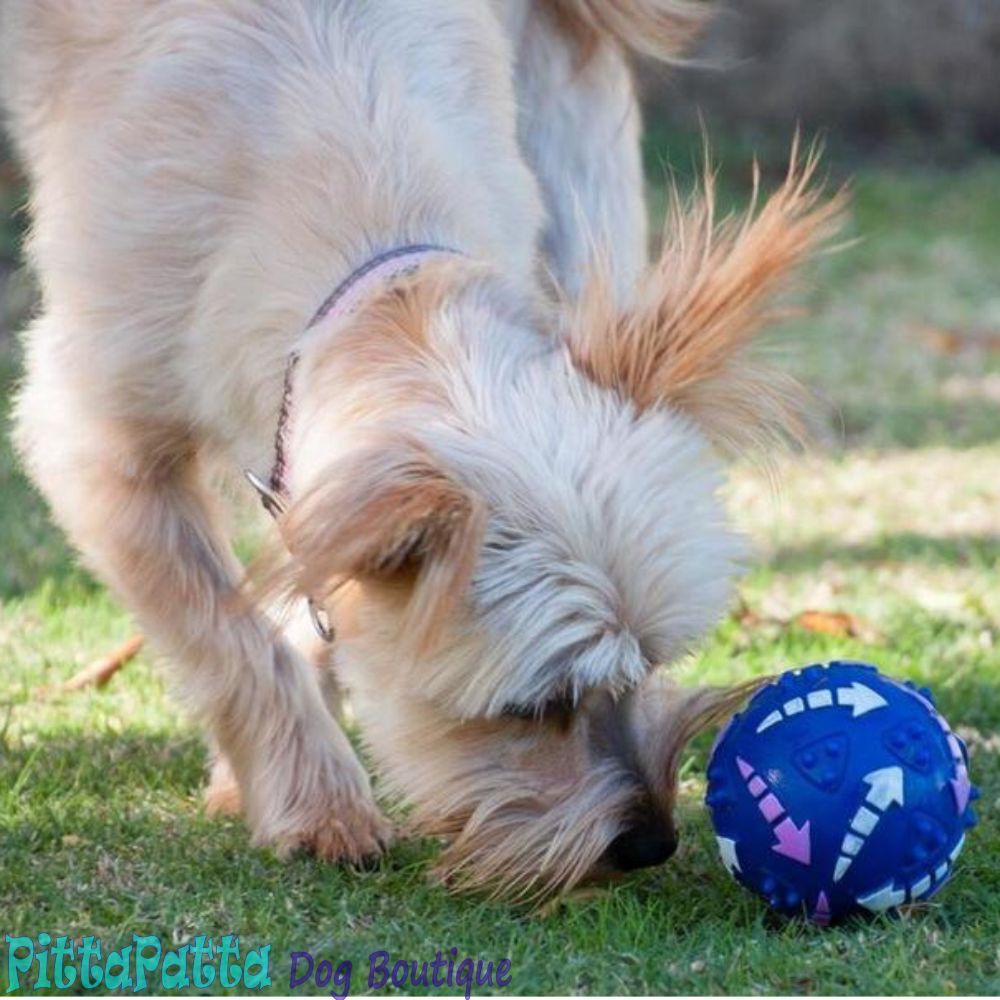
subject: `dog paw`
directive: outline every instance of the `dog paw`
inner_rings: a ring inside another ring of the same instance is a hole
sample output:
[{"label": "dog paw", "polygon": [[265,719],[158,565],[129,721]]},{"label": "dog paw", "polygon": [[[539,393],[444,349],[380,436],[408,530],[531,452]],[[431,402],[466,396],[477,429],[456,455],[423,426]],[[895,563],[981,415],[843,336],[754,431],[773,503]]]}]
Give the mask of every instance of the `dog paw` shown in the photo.
[{"label": "dog paw", "polygon": [[393,838],[391,825],[373,802],[362,800],[338,808],[325,815],[283,834],[275,840],[275,846],[280,856],[287,856],[297,851],[305,851],[324,861],[360,866],[366,866],[377,860],[391,844]]},{"label": "dog paw", "polygon": [[375,803],[368,777],[346,736],[325,712],[295,722],[281,743],[262,746],[242,785],[244,808],[255,844],[272,847],[281,858],[301,850],[327,861],[363,866],[381,855],[392,840],[392,828]]},{"label": "dog paw", "polygon": [[203,792],[202,798],[205,811],[210,816],[226,815],[235,816],[242,812],[242,798],[237,781],[226,758],[220,756],[214,761],[209,782]]}]

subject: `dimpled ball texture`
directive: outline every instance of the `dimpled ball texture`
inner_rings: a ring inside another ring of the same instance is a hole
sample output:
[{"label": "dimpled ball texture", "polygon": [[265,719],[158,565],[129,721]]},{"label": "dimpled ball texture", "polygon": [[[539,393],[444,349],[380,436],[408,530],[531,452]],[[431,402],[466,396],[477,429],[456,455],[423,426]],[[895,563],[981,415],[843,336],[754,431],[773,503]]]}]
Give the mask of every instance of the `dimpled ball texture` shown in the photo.
[{"label": "dimpled ball texture", "polygon": [[826,925],[854,913],[879,912],[931,897],[949,878],[975,816],[970,803],[979,793],[970,783],[966,748],[936,709],[930,691],[890,679],[868,664],[835,662],[788,672],[760,691],[720,734],[709,761],[707,801],[723,864],[740,883],[763,897],[776,911],[804,916]]}]

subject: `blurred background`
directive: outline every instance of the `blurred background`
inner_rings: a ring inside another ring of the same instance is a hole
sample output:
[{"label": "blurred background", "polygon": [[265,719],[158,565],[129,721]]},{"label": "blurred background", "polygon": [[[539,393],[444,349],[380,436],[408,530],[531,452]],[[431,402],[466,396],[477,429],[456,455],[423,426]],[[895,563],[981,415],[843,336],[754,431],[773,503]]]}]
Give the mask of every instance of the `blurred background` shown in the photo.
[{"label": "blurred background", "polygon": [[795,325],[789,363],[827,397],[826,444],[963,445],[995,440],[1000,422],[1000,286],[996,280],[1000,231],[1000,2],[987,0],[742,0],[714,18],[691,57],[693,65],[679,69],[643,66],[640,73],[647,119],[647,165],[654,205],[667,177],[691,185],[701,162],[701,129],[707,134],[730,208],[746,204],[753,157],[759,159],[771,183],[781,176],[795,129],[824,143],[831,186],[849,185],[854,203],[846,236],[859,243],[822,263],[812,277],[809,321]]},{"label": "blurred background", "polygon": [[666,128],[691,128],[700,113],[726,141],[769,151],[800,121],[808,131],[820,129],[828,136],[830,152],[842,163],[877,161],[905,166],[955,166],[977,156],[1000,151],[1000,10],[995,0],[741,0],[716,18],[693,55],[707,68],[671,74],[647,73],[647,92],[652,121]]},{"label": "blurred background", "polygon": [[[728,492],[733,516],[754,542],[755,556],[732,613],[681,670],[688,679],[728,681],[834,657],[859,658],[935,688],[942,709],[969,743],[983,819],[936,919],[839,937],[835,956],[818,941],[790,936],[741,953],[753,915],[735,908],[701,809],[698,749],[683,770],[687,802],[685,855],[663,873],[645,873],[643,906],[659,908],[645,940],[627,920],[604,920],[595,992],[885,992],[887,969],[898,993],[993,993],[1000,978],[1000,912],[995,858],[1000,850],[1000,371],[1000,0],[731,0],[683,68],[640,67],[647,125],[646,156],[652,212],[661,216],[667,182],[689,189],[702,169],[703,127],[710,140],[725,207],[746,206],[754,156],[762,163],[766,188],[781,178],[795,128],[825,141],[829,185],[852,191],[843,247],[813,265],[794,300],[803,310],[771,338],[767,349],[816,392],[815,443],[808,453],[779,458],[770,471],[738,462]],[[7,148],[0,146],[0,660],[12,681],[0,691],[0,786],[25,789],[5,806],[7,871],[19,872],[20,914],[71,927],[76,909],[53,910],[55,868],[77,871],[101,902],[99,925],[129,927],[130,899],[145,892],[165,927],[182,912],[217,912],[199,885],[180,901],[161,896],[163,885],[185,885],[189,857],[210,853],[224,872],[247,848],[239,826],[205,828],[196,808],[205,755],[198,735],[182,729],[145,652],[103,691],[41,700],[37,694],[123,642],[135,625],[77,564],[14,460],[8,441],[10,398],[21,366],[15,331],[32,309],[35,286],[21,264],[24,186]],[[319,912],[311,875],[292,886],[277,868],[266,875],[291,912]],[[582,989],[545,966],[539,968],[533,991]],[[165,822],[178,855],[157,877],[148,859],[160,856]],[[713,957],[713,933],[743,919],[719,954],[735,956],[725,970]],[[73,786],[73,834],[66,835],[53,811]],[[682,934],[658,934],[671,912],[686,914]],[[23,778],[30,769],[60,776],[58,789]],[[385,889],[386,906],[408,898],[413,885]],[[106,857],[114,858],[114,884],[100,875]],[[664,940],[682,958],[664,964]],[[692,899],[691,879],[711,890]]]}]

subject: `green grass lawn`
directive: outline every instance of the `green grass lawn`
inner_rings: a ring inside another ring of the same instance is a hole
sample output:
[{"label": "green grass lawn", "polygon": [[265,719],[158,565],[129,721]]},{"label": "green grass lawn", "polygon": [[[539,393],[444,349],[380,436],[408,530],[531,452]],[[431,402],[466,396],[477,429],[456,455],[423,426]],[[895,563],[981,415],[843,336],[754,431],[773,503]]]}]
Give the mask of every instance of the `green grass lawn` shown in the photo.
[{"label": "green grass lawn", "polygon": [[[705,746],[695,745],[683,770],[682,846],[672,863],[538,913],[448,893],[428,877],[435,843],[401,842],[373,872],[348,872],[303,858],[280,864],[266,851],[251,849],[239,821],[205,818],[198,801],[206,757],[198,735],[174,707],[150,656],[144,653],[106,688],[42,701],[34,693],[115,647],[135,626],[100,586],[78,567],[12,460],[4,427],[0,439],[0,655],[5,683],[0,694],[0,932],[96,935],[118,948],[136,932],[179,942],[198,934],[240,934],[245,946],[272,945],[273,993],[286,993],[290,951],[304,950],[355,963],[352,993],[365,992],[366,955],[374,949],[424,961],[442,948],[482,957],[511,957],[515,993],[997,993],[1000,978],[1000,567],[1000,165],[993,163],[943,175],[860,174],[849,229],[861,242],[815,267],[804,297],[811,313],[776,338],[786,363],[819,391],[823,417],[815,453],[781,462],[778,490],[760,470],[738,467],[729,492],[735,518],[753,537],[759,558],[740,589],[744,611],[725,620],[681,673],[724,682],[836,656],[870,659],[894,674],[934,685],[941,709],[969,742],[982,822],[969,839],[952,884],[930,903],[903,915],[824,930],[771,918],[761,903],[735,886],[719,863],[702,801]],[[789,624],[805,609],[847,612],[862,620],[861,638],[826,636]],[[17,374],[17,351],[0,333],[0,420]]]}]

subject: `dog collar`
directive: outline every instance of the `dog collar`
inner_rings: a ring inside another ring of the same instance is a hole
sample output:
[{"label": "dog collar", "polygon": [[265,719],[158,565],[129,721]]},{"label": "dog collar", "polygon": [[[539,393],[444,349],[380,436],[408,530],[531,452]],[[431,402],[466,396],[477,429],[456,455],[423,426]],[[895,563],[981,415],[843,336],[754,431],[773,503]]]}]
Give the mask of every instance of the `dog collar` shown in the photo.
[{"label": "dog collar", "polygon": [[[324,301],[289,354],[285,369],[282,393],[274,442],[274,460],[269,478],[265,481],[251,470],[245,470],[245,476],[257,493],[264,509],[276,520],[285,510],[288,503],[287,482],[288,462],[286,445],[292,417],[294,377],[304,343],[314,335],[318,327],[325,323],[335,323],[355,312],[377,287],[386,285],[417,270],[428,260],[435,257],[457,255],[461,252],[443,246],[427,243],[403,245],[377,255],[346,277]],[[334,634],[325,611],[320,604],[309,598],[309,609],[315,629],[324,640],[332,641]]]}]

